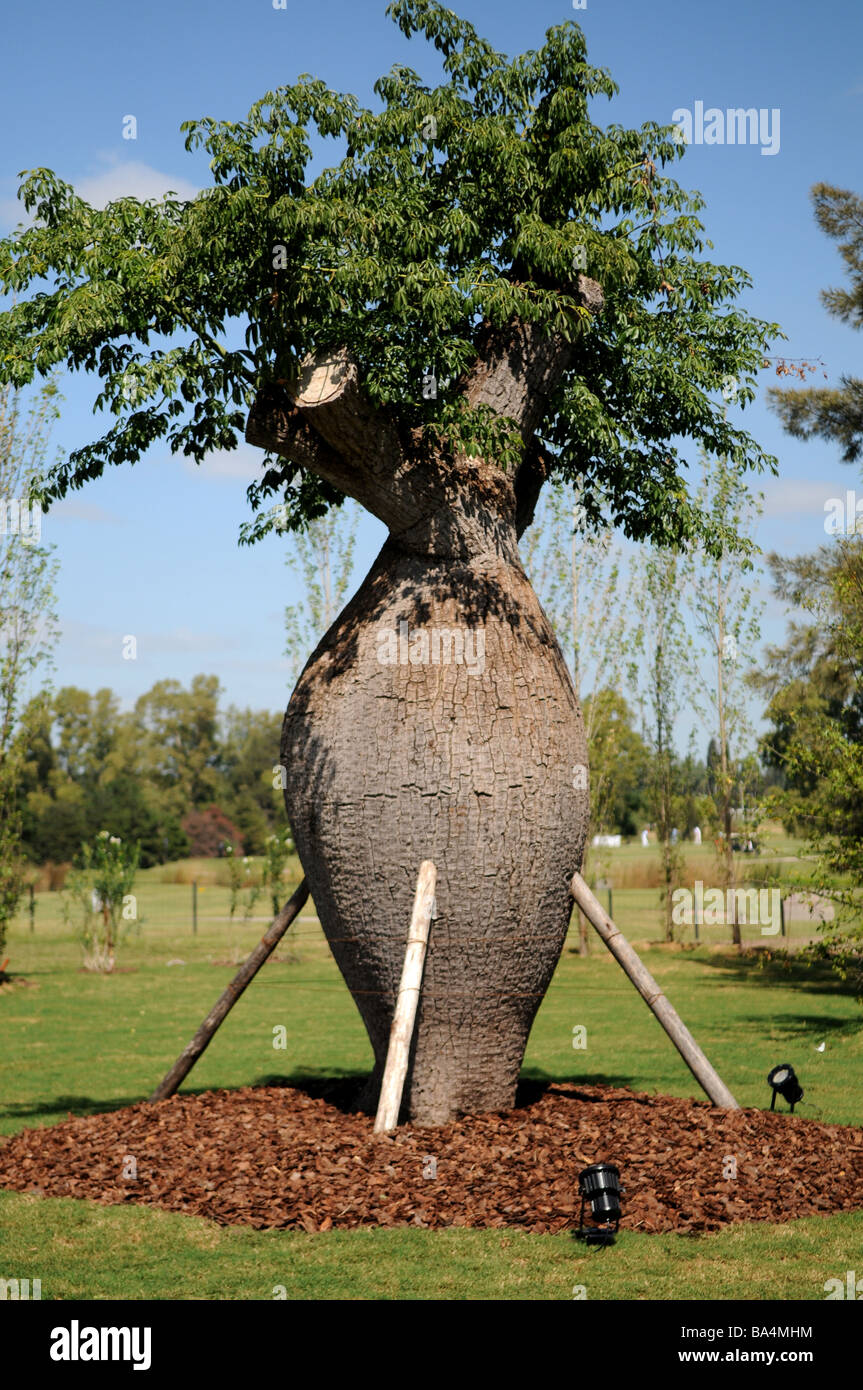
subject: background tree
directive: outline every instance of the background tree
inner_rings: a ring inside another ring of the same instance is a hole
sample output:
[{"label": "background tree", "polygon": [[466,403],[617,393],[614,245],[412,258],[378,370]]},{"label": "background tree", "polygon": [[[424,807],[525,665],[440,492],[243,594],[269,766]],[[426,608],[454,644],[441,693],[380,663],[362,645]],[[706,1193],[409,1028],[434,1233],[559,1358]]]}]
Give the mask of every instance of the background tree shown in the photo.
[{"label": "background tree", "polygon": [[134,768],[138,775],[144,774],[162,792],[164,804],[176,818],[189,808],[214,799],[220,789],[218,761],[218,704],[220,685],[217,676],[195,676],[186,692],[177,680],[161,680],[136,701],[132,723]]},{"label": "background tree", "polygon": [[[185,690],[178,682],[159,682],[129,711],[122,711],[117,696],[105,689],[92,693],[71,686],[35,697],[23,708],[19,722],[20,757],[17,783],[22,819],[22,843],[29,861],[61,863],[76,859],[82,842],[92,840],[106,823],[125,840],[138,841],[142,868],[192,854],[219,854],[229,840],[253,854],[263,854],[269,834],[286,831],[282,794],[274,785],[282,717],[268,712],[219,707],[217,678],[200,676]],[[170,741],[164,757],[152,757],[153,742],[162,732]],[[209,824],[208,809],[217,806],[231,833]],[[179,820],[186,822],[195,843],[191,847]],[[187,808],[181,818],[174,808],[179,804]]]},{"label": "background tree", "polygon": [[[620,581],[621,556],[608,527],[597,530],[586,527],[580,486],[559,485],[546,490],[539,501],[534,522],[522,538],[521,551],[527,573],[549,617],[572,675],[575,694],[582,707],[588,753],[590,813],[581,872],[591,875],[591,859],[602,862],[602,851],[591,852],[592,837],[609,831],[621,802],[622,787],[619,738],[623,734],[630,742],[633,736],[627,725],[628,711],[620,693],[626,636],[625,601]],[[589,925],[578,912],[580,955],[589,954]]]},{"label": "background tree", "polygon": [[820,723],[833,723],[854,743],[863,742],[863,699],[859,685],[859,658],[854,634],[863,606],[860,602],[863,541],[857,537],[824,546],[812,555],[788,557],[772,554],[768,557],[775,596],[791,609],[786,643],[767,647],[762,668],[751,675],[751,684],[769,699],[766,714],[772,727],[758,744],[763,761],[782,772],[783,789],[776,802],[782,806],[783,819],[792,833],[804,832],[810,815],[808,804],[821,779],[815,765],[800,757]]},{"label": "background tree", "polygon": [[711,748],[715,748],[715,740],[710,740],[707,751],[707,759],[699,760],[694,751],[696,740],[696,730],[692,729],[689,748],[679,763],[680,798],[677,822],[687,837],[691,836],[696,826],[708,837],[717,830],[715,802],[710,792],[710,778],[708,766],[711,755]]},{"label": "background tree", "polygon": [[593,799],[593,782],[591,782],[591,826],[598,833],[619,833],[625,837],[633,837],[641,830],[649,813],[646,798],[649,777],[650,751],[636,726],[636,716],[624,697],[616,687],[604,687],[584,699],[585,724],[591,729],[592,742],[590,748],[591,765],[602,769],[596,804]]},{"label": "background tree", "polygon": [[220,738],[217,758],[222,785],[219,801],[239,831],[247,853],[258,855],[266,853],[268,837],[275,831],[285,832],[286,822],[282,791],[274,783],[274,769],[278,764],[283,715],[230,706],[220,720]]},{"label": "background tree", "polygon": [[[711,461],[705,455],[699,496],[705,511],[713,516],[717,534],[733,533],[740,538],[737,549],[699,547],[691,553],[687,567],[689,599],[695,629],[702,641],[704,662],[686,663],[692,703],[711,729],[714,758],[711,783],[719,829],[717,841],[723,889],[733,888],[736,879],[733,852],[733,811],[736,798],[744,811],[752,803],[751,782],[755,766],[748,756],[755,741],[747,710],[745,677],[755,661],[761,606],[753,596],[751,552],[755,545],[751,535],[761,507],[739,467],[723,456]],[[741,939],[735,895],[731,939],[739,948]]]},{"label": "background tree", "polygon": [[[839,443],[843,462],[852,463],[859,459],[863,442],[863,379],[843,374],[838,387],[795,389],[772,388],[768,394],[787,431],[799,439],[818,437]],[[831,315],[856,328],[863,327],[863,198],[851,192],[818,182],[812,189],[816,220],[823,231],[836,241],[850,279],[849,288],[822,290],[821,301]]]},{"label": "background tree", "polygon": [[285,653],[289,662],[289,684],[292,689],[310,653],[329,629],[344,605],[353,574],[355,541],[359,510],[355,505],[347,503],[319,520],[310,522],[307,531],[296,532],[286,563],[302,584],[303,594],[300,602],[285,609],[286,639]]},{"label": "background tree", "polygon": [[103,688],[93,694],[76,687],[66,686],[57,691],[52,705],[54,765],[61,774],[90,791],[102,781],[108,780],[122,768],[122,752],[118,755],[121,727],[119,699],[109,689]]},{"label": "background tree", "polygon": [[830,899],[838,910],[832,921],[820,923],[824,948],[843,975],[853,974],[863,997],[863,968],[860,943],[863,936],[863,706],[863,537],[836,538],[813,555],[791,558],[770,555],[776,596],[799,611],[800,617],[791,620],[786,644],[767,648],[764,669],[753,678],[758,689],[768,696],[767,717],[772,726],[759,745],[764,762],[782,772],[782,786],[770,792],[770,805],[789,830],[804,837],[808,866],[798,883]]},{"label": "background tree", "polygon": [[[571,671],[575,693],[582,706],[590,770],[590,835],[610,830],[615,798],[614,736],[626,718],[626,706],[618,699],[623,685],[623,656],[628,638],[627,597],[622,580],[622,555],[609,528],[588,528],[580,485],[550,487],[542,494],[534,522],[523,537],[520,549],[530,579],[551,621]],[[606,756],[598,756],[600,746]]]},{"label": "background tree", "polygon": [[27,704],[20,720],[18,790],[22,819],[22,843],[28,858],[38,863],[70,861],[78,857],[82,842],[92,840],[106,823],[124,840],[138,842],[142,868],[186,854],[187,841],[165,797],[162,760],[151,768],[146,751],[136,748],[137,727],[134,714],[121,712],[118,698],[106,688],[93,693],[67,685],[52,695],[44,693]]},{"label": "background tree", "polygon": [[7,387],[0,388],[0,606],[0,979],[5,968],[5,943],[8,926],[17,909],[24,886],[20,783],[22,759],[20,716],[34,674],[47,669],[57,630],[55,614],[55,586],[58,567],[48,547],[41,543],[41,514],[32,507],[32,491],[45,470],[48,439],[56,413],[56,388],[49,380],[27,406],[20,393]]},{"label": "background tree", "polygon": [[[548,478],[582,482],[587,521],[605,519],[636,539],[724,546],[687,490],[685,452],[693,441],[745,468],[771,464],[751,438],[724,419],[715,396],[731,374],[748,400],[773,329],[734,306],[749,277],[705,258],[700,203],[663,171],[685,154],[671,126],[600,127],[589,104],[617,91],[608,73],[588,65],[583,34],[572,22],[549,30],[541,47],[510,60],[435,0],[397,0],[387,10],[406,35],[425,34],[442,58],[443,78],[433,87],[402,65],[376,82],[377,111],[308,77],[264,95],[244,120],[187,122],[187,145],[208,150],[215,184],[190,201],[116,202],[95,210],[50,170],[32,171],[20,191],[32,224],[0,244],[0,283],[18,299],[0,318],[0,373],[17,385],[61,362],[96,373],[114,426],[65,460],[45,482],[46,501],[144,453],[158,439],[200,461],[213,448],[234,448],[239,431],[268,454],[249,495],[255,514],[247,541],[280,523],[299,531],[348,495],[379,518],[390,533],[370,573],[317,648],[291,698],[282,740],[287,812],[321,922],[366,1024],[376,1058],[366,1103],[371,1103],[383,1068],[418,863],[438,863],[437,916],[427,959],[406,1107],[420,1124],[512,1104],[527,1035],[562,948],[570,913],[568,875],[580,864],[589,807],[570,770],[587,758],[582,717],[557,641],[522,569],[516,546]],[[382,663],[380,639],[401,626],[483,636],[483,669],[422,659]],[[312,175],[310,143],[319,136],[341,142],[339,163]],[[433,399],[422,390],[431,365],[441,385]]]},{"label": "background tree", "polygon": [[[773,727],[760,744],[767,767],[782,774],[782,786],[770,798],[788,826],[805,835],[814,866],[809,884],[834,901],[839,910],[832,923],[823,923],[824,947],[843,974],[854,973],[863,996],[860,890],[863,882],[863,543],[858,516],[845,517],[832,542],[811,555],[792,558],[769,556],[776,595],[793,605],[804,619],[792,618],[785,646],[767,649],[767,670],[753,681],[769,698],[767,715]],[[863,380],[845,374],[838,388],[770,391],[770,399],[789,433],[801,438],[822,437],[838,443],[844,463],[858,461],[863,443]],[[820,182],[812,190],[816,219],[823,232],[836,240],[849,278],[848,288],[823,290],[821,300],[830,314],[857,328],[863,327],[863,198]]]},{"label": "background tree", "polygon": [[652,549],[642,552],[633,565],[630,593],[641,617],[631,645],[636,658],[629,666],[630,680],[638,694],[646,743],[650,751],[648,803],[662,858],[662,899],[666,940],[673,940],[673,889],[678,885],[682,863],[677,816],[680,788],[674,738],[690,651],[681,614],[681,560],[675,549]]}]

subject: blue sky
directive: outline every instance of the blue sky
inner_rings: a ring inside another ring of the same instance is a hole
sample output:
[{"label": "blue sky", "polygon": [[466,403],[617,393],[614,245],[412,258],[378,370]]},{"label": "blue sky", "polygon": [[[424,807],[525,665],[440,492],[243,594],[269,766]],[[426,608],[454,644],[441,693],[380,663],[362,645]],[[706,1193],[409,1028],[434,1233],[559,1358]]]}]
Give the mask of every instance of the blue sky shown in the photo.
[{"label": "blue sky", "polygon": [[[779,152],[764,155],[758,145],[691,145],[675,174],[706,197],[703,218],[718,260],[746,267],[755,283],[743,302],[753,315],[780,322],[789,339],[775,349],[791,358],[823,358],[830,381],[860,367],[861,337],[826,316],[818,291],[841,280],[840,258],[813,220],[808,189],[819,179],[863,193],[863,8],[859,1],[727,0],[723,5],[667,0],[592,0],[576,11],[568,0],[460,0],[455,7],[500,49],[510,54],[541,45],[545,29],[574,17],[586,32],[590,62],[610,69],[621,90],[614,103],[597,102],[593,119],[632,125],[651,119],[669,123],[677,109],[750,107],[780,110]],[[419,38],[408,42],[385,15],[385,0],[330,0],[325,6],[296,0],[277,10],[271,0],[114,4],[95,0],[27,5],[18,0],[3,16],[7,55],[0,98],[0,228],[7,232],[19,218],[14,198],[19,170],[49,166],[95,203],[127,192],[150,197],[170,188],[186,196],[209,180],[204,156],[185,154],[179,123],[193,117],[240,118],[266,90],[309,72],[372,105],[372,83],[395,62],[406,62],[434,81],[437,56]],[[158,679],[216,673],[230,702],[280,710],[288,697],[282,612],[299,594],[285,562],[286,541],[272,537],[250,549],[236,546],[239,524],[249,515],[244,492],[262,457],[245,446],[200,468],[159,449],[134,469],[112,470],[53,510],[43,521],[43,538],[55,544],[61,565],[59,607],[63,636],[57,654],[56,683],[116,689],[126,705]],[[757,536],[766,551],[805,552],[823,542],[824,501],[862,483],[831,446],[789,441],[760,397],[741,421],[781,465],[781,480],[767,484],[767,508]],[[79,377],[64,380],[65,407],[54,440],[63,452],[85,443],[108,427],[106,417],[91,418],[93,384]],[[357,582],[381,543],[382,527],[367,518],[359,534]],[[781,611],[771,600],[764,623],[765,638],[776,641],[784,629]],[[137,637],[137,660],[123,660],[123,637]],[[123,119],[136,117],[137,139],[123,140]]]}]

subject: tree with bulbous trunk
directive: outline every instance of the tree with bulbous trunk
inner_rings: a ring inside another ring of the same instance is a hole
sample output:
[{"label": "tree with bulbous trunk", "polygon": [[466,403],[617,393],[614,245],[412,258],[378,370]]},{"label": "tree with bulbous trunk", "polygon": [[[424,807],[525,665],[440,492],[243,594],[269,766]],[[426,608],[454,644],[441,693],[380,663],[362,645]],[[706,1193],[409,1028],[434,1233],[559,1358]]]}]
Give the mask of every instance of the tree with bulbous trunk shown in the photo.
[{"label": "tree with bulbous trunk", "polygon": [[[98,212],[48,170],[29,175],[21,194],[34,222],[0,247],[0,275],[19,300],[0,320],[0,362],[6,376],[24,378],[61,360],[101,374],[99,402],[118,417],[105,437],[78,450],[45,481],[46,501],[163,440],[197,459],[245,438],[266,451],[243,538],[250,542],[272,529],[302,530],[350,496],[386,524],[388,536],[366,579],[308,660],[288,706],[282,744],[288,816],[322,924],[367,1028],[376,1057],[369,1102],[381,1075],[419,862],[436,862],[437,898],[404,1104],[416,1123],[442,1123],[458,1112],[510,1107],[530,1026],[558,961],[570,917],[569,878],[581,861],[589,797],[583,722],[561,651],[520,561],[518,542],[548,478],[578,483],[586,517],[660,543],[715,542],[686,487],[685,440],[755,467],[771,464],[750,437],[725,421],[717,393],[732,374],[745,401],[774,328],[733,307],[746,274],[704,259],[699,203],[662,171],[685,152],[670,127],[602,128],[591,119],[590,101],[617,91],[607,73],[588,66],[582,31],[571,21],[549,31],[541,48],[510,60],[435,0],[397,0],[388,9],[406,36],[425,34],[443,60],[437,86],[400,64],[377,82],[375,111],[309,77],[265,95],[242,121],[188,123],[187,144],[208,149],[215,183],[191,201],[117,202]],[[338,164],[310,175],[310,129],[339,141]]]}]

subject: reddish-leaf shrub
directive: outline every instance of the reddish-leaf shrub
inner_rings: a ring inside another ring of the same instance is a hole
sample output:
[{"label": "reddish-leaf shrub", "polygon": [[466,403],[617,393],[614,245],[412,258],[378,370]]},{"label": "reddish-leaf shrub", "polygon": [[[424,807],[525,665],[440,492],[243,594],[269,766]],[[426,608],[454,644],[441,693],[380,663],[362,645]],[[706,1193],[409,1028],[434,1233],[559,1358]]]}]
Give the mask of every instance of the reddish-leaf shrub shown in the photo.
[{"label": "reddish-leaf shrub", "polygon": [[182,828],[189,839],[189,854],[193,857],[215,857],[223,855],[228,844],[232,845],[234,853],[243,853],[243,837],[236,826],[219,806],[211,805],[205,809],[190,812],[182,822]]}]

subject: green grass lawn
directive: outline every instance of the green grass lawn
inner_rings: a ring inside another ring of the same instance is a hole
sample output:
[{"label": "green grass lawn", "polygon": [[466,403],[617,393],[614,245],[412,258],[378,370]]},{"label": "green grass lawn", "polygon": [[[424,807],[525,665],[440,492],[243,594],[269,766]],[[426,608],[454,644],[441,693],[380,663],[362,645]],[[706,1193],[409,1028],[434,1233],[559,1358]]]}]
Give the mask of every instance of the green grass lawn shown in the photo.
[{"label": "green grass lawn", "polygon": [[622,1231],[614,1248],[589,1250],[568,1235],[537,1235],[515,1231],[376,1229],[308,1234],[219,1227],[202,1219],[138,1207],[105,1207],[89,1202],[0,1193],[0,1246],[4,1269],[42,1279],[42,1298],[75,1299],[563,1299],[777,1299],[822,1300],[827,1279],[844,1278],[863,1245],[863,1214],[806,1219],[782,1225],[739,1225],[707,1237],[649,1236]]},{"label": "green grass lawn", "polygon": [[[270,1298],[279,1284],[290,1298],[573,1298],[573,1286],[584,1285],[588,1298],[823,1298],[824,1281],[859,1266],[863,1215],[735,1227],[708,1237],[647,1236],[624,1232],[614,1250],[587,1252],[569,1237],[493,1231],[368,1231],[323,1233],[253,1232],[139,1207],[109,1209],[83,1202],[0,1193],[0,1277],[41,1277],[44,1297]],[[138,893],[141,922],[120,948],[118,973],[105,978],[80,970],[80,947],[61,922],[56,894],[38,894],[34,933],[25,912],[15,923],[6,946],[12,972],[26,980],[0,993],[0,1133],[132,1103],[146,1097],[187,1041],[265,925],[266,918],[230,924],[227,890],[213,882],[198,890],[198,934],[192,934],[191,889],[154,871],[141,876]],[[863,1124],[863,1012],[840,982],[823,968],[745,958],[705,945],[697,949],[648,948],[644,960],[742,1105],[768,1104],[766,1073],[779,1060],[793,1063],[806,1092],[799,1114],[831,1122]],[[364,1030],[309,905],[227,1020],[189,1079],[189,1090],[239,1086],[281,1077],[339,1076],[369,1069],[371,1054]],[[701,1096],[686,1066],[597,937],[586,960],[576,954],[572,937],[538,1016],[524,1061],[526,1077],[602,1081],[672,1094]],[[626,897],[636,889],[615,893],[615,914],[626,931]],[[273,1050],[273,1028],[287,1026],[288,1050]],[[587,1049],[572,1049],[574,1026],[587,1028]]]}]

